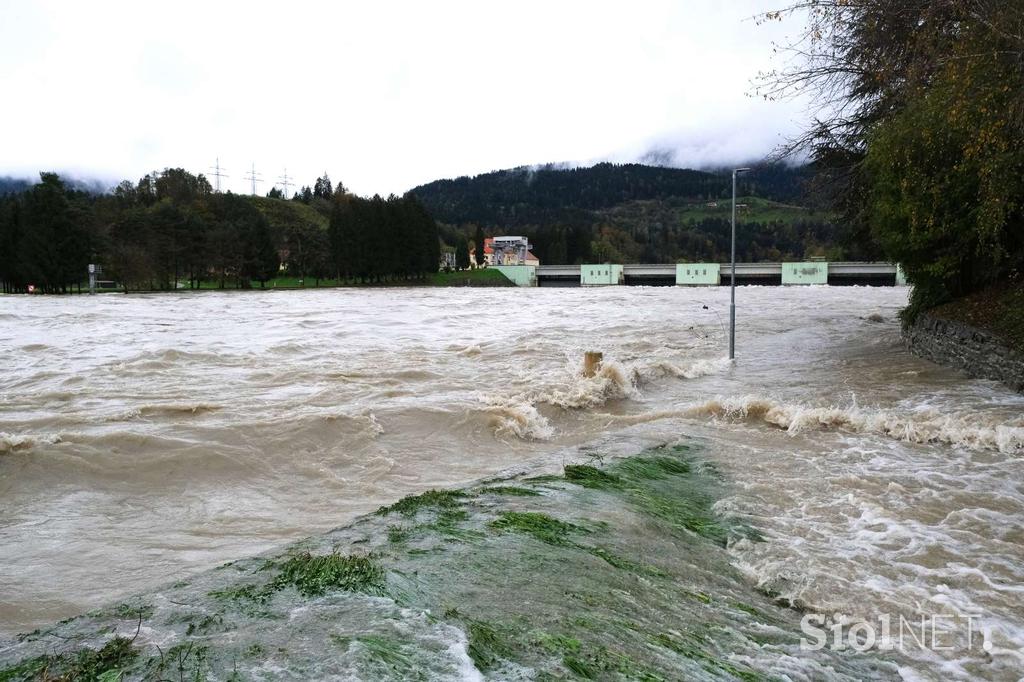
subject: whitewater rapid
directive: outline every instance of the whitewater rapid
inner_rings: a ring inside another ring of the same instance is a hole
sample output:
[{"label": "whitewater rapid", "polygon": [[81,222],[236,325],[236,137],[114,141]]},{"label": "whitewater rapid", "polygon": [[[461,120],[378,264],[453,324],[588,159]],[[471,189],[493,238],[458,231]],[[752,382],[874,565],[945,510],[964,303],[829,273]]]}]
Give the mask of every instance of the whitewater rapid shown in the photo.
[{"label": "whitewater rapid", "polygon": [[[560,462],[571,452],[631,442],[654,443],[685,435],[700,439],[735,491],[719,507],[749,520],[766,538],[730,547],[735,562],[756,586],[798,607],[854,619],[934,610],[981,613],[994,646],[992,651],[908,651],[902,666],[907,679],[1010,678],[1024,641],[1024,471],[1024,398],[994,383],[970,379],[907,354],[900,342],[897,312],[907,302],[905,288],[739,288],[737,362],[725,360],[728,290],[616,287],[604,289],[443,289],[341,290],[0,299],[0,538],[0,631],[11,635],[211,566],[337,526],[409,493],[476,480],[525,463]],[[603,351],[606,363],[592,379],[580,375],[582,353]]]}]

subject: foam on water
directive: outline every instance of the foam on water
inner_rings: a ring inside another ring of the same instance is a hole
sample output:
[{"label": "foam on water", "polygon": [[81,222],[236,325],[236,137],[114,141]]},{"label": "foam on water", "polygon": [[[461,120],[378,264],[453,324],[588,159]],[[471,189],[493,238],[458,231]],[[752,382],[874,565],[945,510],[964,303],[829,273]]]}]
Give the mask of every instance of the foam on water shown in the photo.
[{"label": "foam on water", "polygon": [[53,445],[61,442],[61,436],[53,434],[45,435],[23,434],[16,434],[0,432],[0,454],[12,452],[16,450],[27,450],[35,447],[42,446]]},{"label": "foam on water", "polygon": [[621,423],[636,424],[667,419],[706,417],[725,420],[758,422],[778,428],[792,435],[803,434],[812,430],[841,430],[856,433],[883,435],[901,441],[923,444],[936,443],[976,449],[991,449],[1008,454],[1024,452],[1024,417],[1003,421],[1002,417],[992,417],[982,413],[943,413],[933,410],[924,410],[908,414],[891,409],[871,408],[853,405],[847,407],[815,406],[785,402],[757,395],[722,397],[676,409],[625,415],[595,414],[596,417]]},{"label": "foam on water", "polygon": [[569,379],[562,384],[539,392],[532,397],[534,401],[544,403],[564,409],[581,409],[602,405],[611,400],[623,400],[636,395],[635,374],[614,360],[605,360],[594,377],[586,377],[577,372],[570,375]]},{"label": "foam on water", "polygon": [[537,406],[548,406],[564,412],[584,410],[615,401],[627,400],[638,395],[639,372],[613,359],[606,359],[593,377],[583,376],[578,358],[567,357],[557,372],[525,379],[524,383],[530,384],[528,390],[515,395],[491,394],[482,398],[494,432],[500,436],[512,435],[518,438],[533,440],[550,440],[558,431]]},{"label": "foam on water", "polygon": [[[995,654],[932,652],[901,661],[904,677],[1014,679],[1023,595],[1024,517],[1024,397],[910,356],[900,343],[896,312],[907,302],[905,289],[744,287],[738,291],[737,362],[724,360],[728,290],[613,287],[514,291],[527,312],[480,319],[479,310],[508,310],[509,290],[347,290],[159,296],[5,297],[0,302],[0,346],[11,348],[0,376],[0,579],[0,632],[24,631],[196,570],[342,523],[405,494],[477,479],[528,461],[561,462],[564,450],[623,435],[662,440],[689,434],[700,436],[736,492],[718,505],[759,529],[766,542],[736,541],[729,551],[751,582],[796,603],[861,618],[942,608],[981,613],[992,634]],[[606,367],[594,378],[580,376],[583,351],[603,351]],[[826,671],[787,672],[792,679],[822,679]]]},{"label": "foam on water", "polygon": [[796,435],[810,429],[844,429],[860,433],[873,433],[912,443],[942,443],[957,446],[995,449],[1005,453],[1016,452],[1024,448],[1024,418],[1006,422],[997,421],[982,413],[943,413],[932,410],[924,410],[912,414],[900,413],[892,410],[854,406],[844,407],[823,407],[781,402],[758,396],[745,396],[710,401],[690,409],[692,413],[730,419],[734,418],[759,420]]},{"label": "foam on water", "polygon": [[490,423],[496,435],[501,436],[510,435],[521,439],[538,440],[549,440],[554,434],[554,430],[546,419],[531,402],[521,399],[513,399],[507,400],[493,399],[485,409],[486,413],[490,416]]},{"label": "foam on water", "polygon": [[671,376],[684,379],[694,379],[710,375],[722,373],[731,367],[732,363],[728,357],[713,359],[703,359],[681,366],[666,361],[656,362],[646,368],[644,374],[648,376]]}]

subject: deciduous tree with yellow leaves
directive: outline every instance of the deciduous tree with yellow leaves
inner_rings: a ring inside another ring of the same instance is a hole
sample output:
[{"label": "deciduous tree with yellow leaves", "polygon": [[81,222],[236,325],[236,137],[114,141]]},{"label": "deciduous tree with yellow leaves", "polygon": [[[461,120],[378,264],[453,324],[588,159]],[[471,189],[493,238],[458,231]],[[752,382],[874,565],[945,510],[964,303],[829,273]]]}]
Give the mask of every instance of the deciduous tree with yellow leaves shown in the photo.
[{"label": "deciduous tree with yellow leaves", "polygon": [[1020,278],[1024,256],[1024,3],[995,0],[809,0],[763,16],[765,22],[803,15],[808,21],[799,41],[779,48],[795,58],[786,69],[761,75],[760,93],[769,98],[810,92],[817,108],[814,123],[784,152],[809,151],[826,183],[835,189],[847,217],[862,237],[873,239],[889,259],[901,263],[914,288],[907,320],[926,308],[1001,281]]}]

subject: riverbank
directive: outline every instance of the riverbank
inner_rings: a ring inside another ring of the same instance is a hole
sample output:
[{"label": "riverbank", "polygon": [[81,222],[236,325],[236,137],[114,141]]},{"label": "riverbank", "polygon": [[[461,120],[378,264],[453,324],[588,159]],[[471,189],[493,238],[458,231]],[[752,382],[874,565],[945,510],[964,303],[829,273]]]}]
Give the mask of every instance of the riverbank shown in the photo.
[{"label": "riverbank", "polygon": [[[438,272],[423,279],[393,279],[376,282],[367,282],[326,278],[317,280],[312,278],[282,277],[274,278],[262,283],[254,280],[245,288],[234,280],[199,280],[194,287],[184,280],[175,288],[132,289],[128,292],[118,287],[99,287],[96,293],[110,294],[115,293],[167,293],[199,291],[274,290],[296,290],[342,288],[411,288],[434,287],[512,287],[516,285],[498,270],[482,268],[462,271]],[[65,294],[88,294],[88,283],[83,283],[76,289],[71,289]]]},{"label": "riverbank", "polygon": [[[365,288],[449,287],[509,287],[515,285],[498,270],[482,268],[461,271],[439,272],[430,275],[423,279],[392,279],[368,282],[329,278],[317,280],[310,278],[281,277],[268,280],[265,284],[253,280],[248,288],[254,290],[307,289],[337,288],[342,287]],[[223,288],[218,281],[202,281],[198,289],[206,290],[244,289],[235,282],[226,282]],[[177,290],[191,290],[187,288]]]},{"label": "riverbank", "polygon": [[838,679],[897,679],[896,665],[855,651],[808,650],[800,646],[800,614],[752,587],[729,562],[727,543],[760,542],[758,531],[713,509],[728,485],[715,467],[702,457],[700,443],[691,441],[646,450],[620,459],[595,455],[551,473],[529,472],[455,490],[434,490],[406,498],[342,528],[265,555],[238,561],[18,638],[0,649],[0,678],[9,682],[60,677],[107,680],[192,679],[482,679],[766,679],[777,676]]},{"label": "riverbank", "polygon": [[971,376],[999,381],[1019,392],[1024,392],[1024,286],[1004,284],[981,291],[934,308],[920,315],[913,324],[904,329],[904,339],[909,349],[917,355],[938,363],[961,369]]}]

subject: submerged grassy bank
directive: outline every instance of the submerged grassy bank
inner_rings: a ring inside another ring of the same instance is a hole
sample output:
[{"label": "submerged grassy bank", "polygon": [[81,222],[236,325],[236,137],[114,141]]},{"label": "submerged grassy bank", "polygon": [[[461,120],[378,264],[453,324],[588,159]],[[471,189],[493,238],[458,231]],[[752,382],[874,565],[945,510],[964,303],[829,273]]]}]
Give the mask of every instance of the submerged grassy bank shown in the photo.
[{"label": "submerged grassy bank", "polygon": [[714,512],[725,485],[715,468],[700,459],[694,445],[675,445],[604,463],[600,458],[566,465],[561,474],[493,480],[462,490],[432,490],[385,507],[355,523],[264,556],[234,562],[126,602],[67,621],[0,646],[0,680],[92,680],[421,679],[718,679],[765,680],[781,677],[854,679],[895,677],[895,667],[853,653],[805,652],[799,648],[799,614],[751,588],[728,562],[727,543],[761,541],[754,529]]}]

